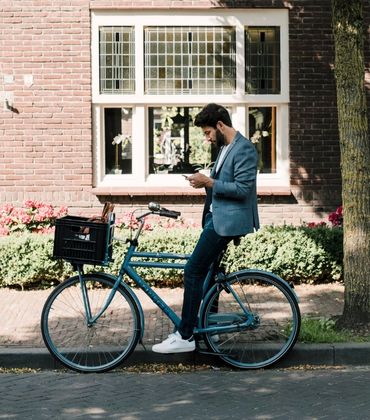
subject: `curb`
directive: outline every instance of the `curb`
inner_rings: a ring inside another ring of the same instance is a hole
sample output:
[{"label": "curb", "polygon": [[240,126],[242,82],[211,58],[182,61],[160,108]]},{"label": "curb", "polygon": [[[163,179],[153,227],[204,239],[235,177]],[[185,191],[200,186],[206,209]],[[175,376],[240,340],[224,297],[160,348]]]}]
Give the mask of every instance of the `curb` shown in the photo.
[{"label": "curb", "polygon": [[[294,367],[305,365],[321,365],[332,366],[355,365],[370,365],[370,343],[347,343],[325,344],[302,344],[298,343],[288,356],[273,367],[281,368]],[[25,368],[49,370],[59,369],[63,368],[59,362],[55,361],[46,348],[35,348],[15,347],[0,347],[0,368]],[[197,353],[168,354],[170,355],[154,353],[149,349],[145,350],[142,346],[138,346],[128,359],[121,366],[133,366],[143,364],[153,364],[157,363],[172,364],[188,364],[199,365],[206,364],[214,366],[229,366],[216,356]]]}]

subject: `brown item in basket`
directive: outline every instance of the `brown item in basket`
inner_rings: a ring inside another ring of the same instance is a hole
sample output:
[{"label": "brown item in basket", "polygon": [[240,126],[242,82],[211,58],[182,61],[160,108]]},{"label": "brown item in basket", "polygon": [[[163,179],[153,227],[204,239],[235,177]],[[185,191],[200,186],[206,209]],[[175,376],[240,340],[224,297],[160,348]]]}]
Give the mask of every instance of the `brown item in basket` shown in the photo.
[{"label": "brown item in basket", "polygon": [[[114,208],[114,204],[110,202],[106,202],[104,205],[101,216],[92,217],[87,220],[88,222],[101,223],[106,223],[109,221],[109,217],[112,212],[113,214]],[[87,227],[83,228],[81,228],[81,233],[85,235],[89,234],[90,229]]]},{"label": "brown item in basket", "polygon": [[104,223],[108,222],[109,218],[109,216],[114,210],[114,204],[110,202],[106,202],[104,205],[101,218]]}]

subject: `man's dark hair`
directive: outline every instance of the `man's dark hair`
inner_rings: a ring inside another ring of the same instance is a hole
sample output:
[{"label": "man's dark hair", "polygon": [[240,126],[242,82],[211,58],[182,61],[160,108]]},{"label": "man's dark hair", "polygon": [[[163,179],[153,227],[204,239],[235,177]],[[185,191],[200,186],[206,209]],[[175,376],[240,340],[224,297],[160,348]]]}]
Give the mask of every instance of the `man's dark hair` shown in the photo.
[{"label": "man's dark hair", "polygon": [[198,127],[204,127],[208,126],[211,127],[216,128],[217,122],[219,121],[223,122],[226,126],[232,127],[232,124],[230,116],[227,110],[223,106],[213,103],[212,103],[205,106],[196,116],[194,121],[194,125]]}]

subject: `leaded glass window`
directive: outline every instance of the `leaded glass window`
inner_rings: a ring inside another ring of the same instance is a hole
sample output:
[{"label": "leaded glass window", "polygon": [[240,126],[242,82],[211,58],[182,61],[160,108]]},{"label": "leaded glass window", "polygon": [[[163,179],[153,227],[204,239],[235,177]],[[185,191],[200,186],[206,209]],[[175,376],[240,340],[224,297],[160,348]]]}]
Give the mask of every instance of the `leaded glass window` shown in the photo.
[{"label": "leaded glass window", "polygon": [[280,94],[280,31],[279,27],[248,27],[245,32],[245,57],[246,67],[245,78],[246,82],[245,91],[250,94]]},{"label": "leaded glass window", "polygon": [[147,27],[144,34],[145,42],[144,48],[145,64],[145,93],[152,94],[234,94],[236,86],[236,56],[235,49],[236,45],[235,28],[229,27]]},{"label": "leaded glass window", "polygon": [[99,66],[100,72],[100,93],[111,94],[125,94],[134,93],[135,89],[135,64],[134,31],[134,27],[111,27],[99,27],[99,50],[100,62]]}]

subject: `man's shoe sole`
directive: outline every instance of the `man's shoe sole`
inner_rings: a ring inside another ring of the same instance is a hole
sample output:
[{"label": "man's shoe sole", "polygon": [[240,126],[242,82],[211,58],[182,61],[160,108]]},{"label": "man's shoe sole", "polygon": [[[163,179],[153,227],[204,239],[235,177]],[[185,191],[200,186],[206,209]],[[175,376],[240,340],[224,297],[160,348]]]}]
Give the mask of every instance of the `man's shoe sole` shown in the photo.
[{"label": "man's shoe sole", "polygon": [[179,349],[168,351],[159,351],[152,348],[152,351],[156,353],[165,354],[180,353],[184,353],[191,352],[195,351],[195,347],[194,349]]}]

